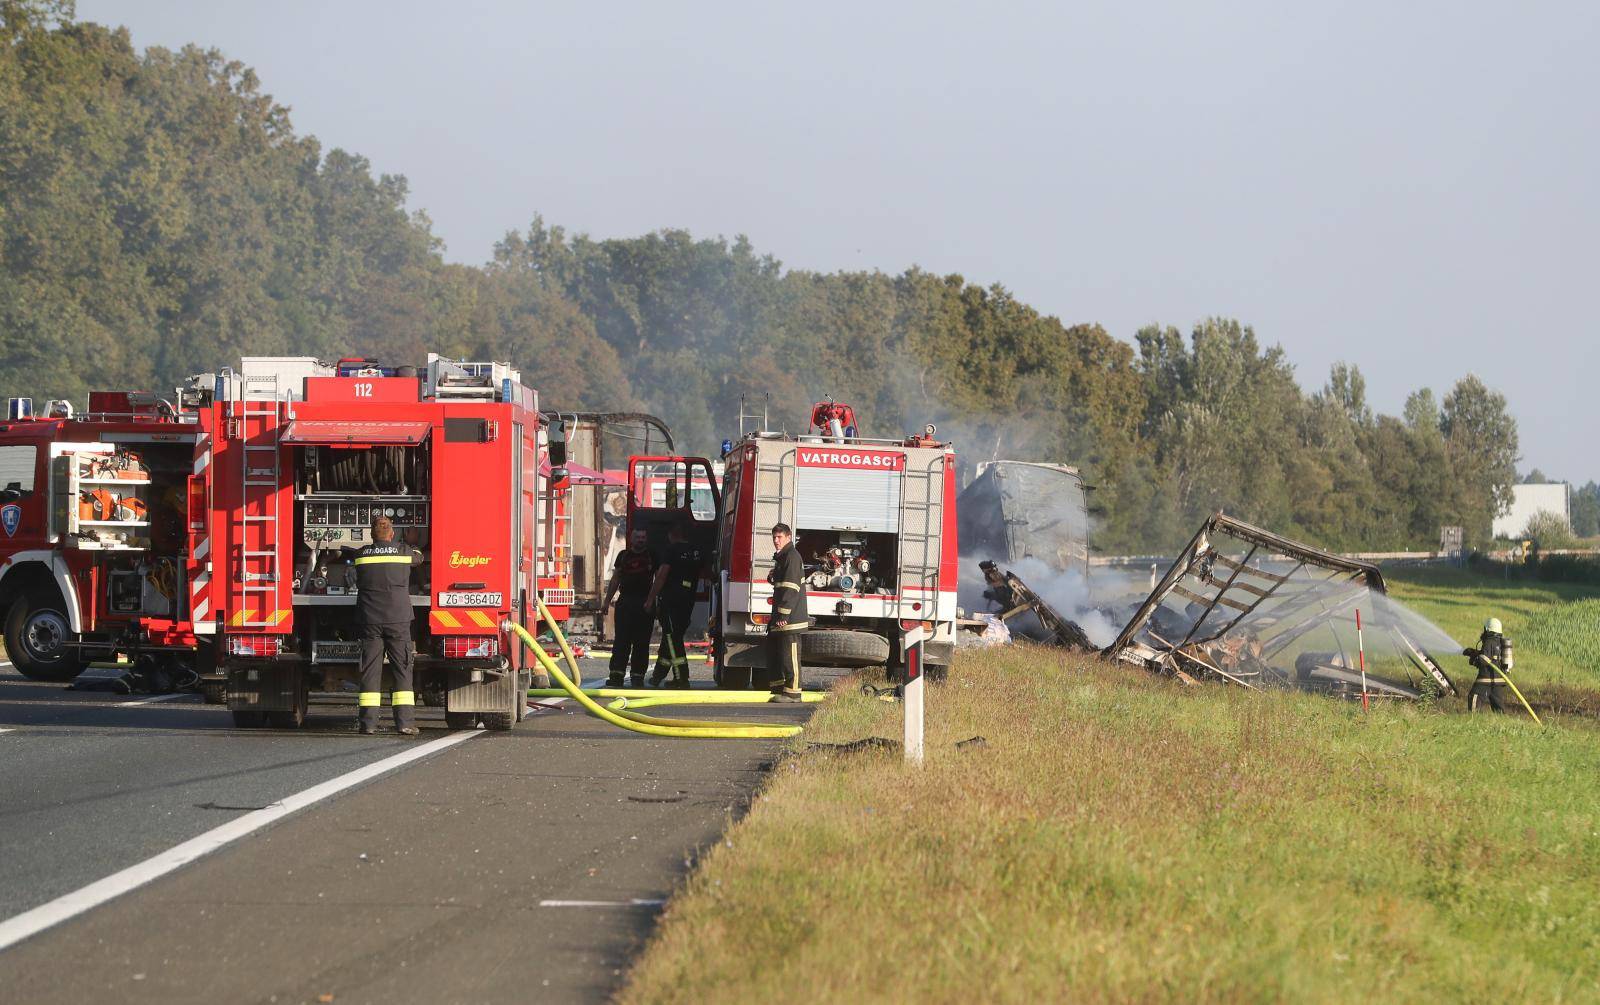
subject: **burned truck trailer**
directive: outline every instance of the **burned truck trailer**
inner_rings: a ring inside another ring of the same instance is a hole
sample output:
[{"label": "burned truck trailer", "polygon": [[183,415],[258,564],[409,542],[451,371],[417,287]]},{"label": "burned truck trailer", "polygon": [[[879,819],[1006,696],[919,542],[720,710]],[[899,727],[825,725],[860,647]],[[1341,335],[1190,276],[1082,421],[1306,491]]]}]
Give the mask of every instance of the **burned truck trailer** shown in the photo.
[{"label": "burned truck trailer", "polygon": [[1457,692],[1431,651],[1458,651],[1459,647],[1435,627],[1389,600],[1382,572],[1371,563],[1322,551],[1217,512],[1205,522],[1138,608],[1103,655],[1184,680],[1215,679],[1248,688],[1285,687],[1349,698],[1420,698]]},{"label": "burned truck trailer", "polygon": [[220,677],[237,724],[297,726],[305,719],[310,692],[354,690],[361,648],[356,629],[355,551],[369,543],[372,520],[387,516],[399,541],[423,553],[410,581],[417,690],[425,702],[443,704],[451,728],[508,728],[521,717],[531,668],[501,625],[508,619],[532,626],[538,590],[563,614],[571,593],[556,560],[564,544],[549,537],[561,490],[540,471],[546,447],[536,395],[506,363],[459,363],[431,355],[425,373],[363,361],[247,360],[242,372],[219,377],[213,454],[210,459],[211,519],[205,546],[215,555],[210,598],[214,612],[198,611],[196,621],[213,616],[222,631]]},{"label": "burned truck trailer", "polygon": [[1010,564],[1032,557],[1056,572],[1088,573],[1088,518],[1084,486],[1078,468],[1060,464],[1003,460],[985,464],[975,479],[960,493],[957,501],[962,555]]}]

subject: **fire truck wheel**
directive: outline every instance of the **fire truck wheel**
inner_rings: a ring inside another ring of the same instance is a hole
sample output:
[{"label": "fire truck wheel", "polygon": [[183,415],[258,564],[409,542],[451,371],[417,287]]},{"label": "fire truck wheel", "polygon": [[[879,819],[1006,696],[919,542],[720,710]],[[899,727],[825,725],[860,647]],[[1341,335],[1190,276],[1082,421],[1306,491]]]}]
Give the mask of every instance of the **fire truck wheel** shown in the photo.
[{"label": "fire truck wheel", "polygon": [[248,710],[233,710],[231,714],[236,728],[261,728],[266,726],[268,722],[268,713],[260,711]]},{"label": "fire truck wheel", "polygon": [[802,657],[807,664],[815,663],[824,666],[854,668],[888,664],[891,654],[890,642],[884,636],[863,631],[823,629],[805,632],[802,639]]},{"label": "fire truck wheel", "polygon": [[31,680],[60,682],[73,680],[81,670],[81,661],[69,643],[75,641],[61,603],[53,598],[20,597],[11,606],[4,633],[7,652],[17,671]]},{"label": "fire truck wheel", "polygon": [[200,686],[200,692],[205,704],[217,705],[224,704],[226,700],[226,681],[203,681]]},{"label": "fire truck wheel", "polygon": [[723,689],[738,690],[748,690],[750,686],[752,677],[752,670],[748,667],[723,667],[720,672],[718,686]]},{"label": "fire truck wheel", "polygon": [[303,726],[306,715],[306,708],[303,704],[293,710],[280,710],[266,713],[268,724],[277,729],[297,729]]},{"label": "fire truck wheel", "polygon": [[445,718],[447,727],[452,730],[462,730],[475,728],[477,724],[478,712],[450,712],[446,711]]},{"label": "fire truck wheel", "polygon": [[515,724],[515,713],[510,711],[504,712],[480,713],[479,717],[485,729],[493,731],[506,731],[512,729]]}]

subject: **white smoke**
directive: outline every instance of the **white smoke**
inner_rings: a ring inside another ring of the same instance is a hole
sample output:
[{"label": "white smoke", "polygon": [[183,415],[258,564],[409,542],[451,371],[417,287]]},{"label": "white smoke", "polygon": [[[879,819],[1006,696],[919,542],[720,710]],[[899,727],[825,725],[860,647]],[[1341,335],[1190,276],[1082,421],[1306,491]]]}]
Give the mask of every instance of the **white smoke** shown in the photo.
[{"label": "white smoke", "polygon": [[[1116,570],[1094,570],[1088,578],[1076,571],[1060,572],[1036,558],[1026,557],[1015,562],[997,563],[1002,572],[1009,571],[1060,615],[1077,623],[1096,647],[1108,646],[1119,633],[1127,616],[1148,591],[1148,577]],[[1000,606],[982,596],[987,588],[977,557],[962,559],[958,587],[958,602],[965,610],[975,612],[998,612]],[[1014,618],[1010,626],[1014,634],[1042,639],[1049,636],[1030,612]]]}]

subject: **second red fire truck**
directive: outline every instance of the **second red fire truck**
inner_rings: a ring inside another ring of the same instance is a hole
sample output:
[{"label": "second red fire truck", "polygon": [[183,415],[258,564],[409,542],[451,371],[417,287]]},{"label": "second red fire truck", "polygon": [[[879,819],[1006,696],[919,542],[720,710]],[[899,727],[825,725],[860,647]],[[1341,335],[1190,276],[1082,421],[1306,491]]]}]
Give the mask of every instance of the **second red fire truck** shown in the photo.
[{"label": "second red fire truck", "polygon": [[172,401],[125,393],[91,395],[91,414],[72,416],[66,403],[52,403],[42,419],[20,402],[0,428],[0,595],[11,658],[23,673],[43,679],[71,679],[87,660],[125,655],[179,659],[199,674],[208,699],[227,702],[239,726],[300,726],[311,692],[351,690],[358,668],[351,559],[380,513],[426,558],[412,581],[418,690],[426,701],[443,706],[451,727],[510,728],[521,716],[531,668],[500,626],[508,618],[532,626],[540,596],[559,620],[570,603],[562,462],[535,394],[507,364],[458,362],[431,356],[425,368],[387,367],[363,359],[327,364],[308,358],[247,358],[239,369],[193,377]]}]

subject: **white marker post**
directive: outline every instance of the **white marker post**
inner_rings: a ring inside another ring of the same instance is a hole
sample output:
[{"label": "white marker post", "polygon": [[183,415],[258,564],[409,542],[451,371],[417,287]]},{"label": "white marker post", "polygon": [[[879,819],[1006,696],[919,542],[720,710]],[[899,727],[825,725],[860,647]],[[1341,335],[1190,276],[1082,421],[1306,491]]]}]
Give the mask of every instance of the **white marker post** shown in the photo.
[{"label": "white marker post", "polygon": [[907,762],[919,766],[923,763],[924,749],[924,697],[923,650],[924,630],[920,622],[903,622],[902,652],[904,657],[905,677],[902,689],[904,713],[904,754]]},{"label": "white marker post", "polygon": [[1355,621],[1358,640],[1358,652],[1362,689],[1361,699],[1363,712],[1369,710],[1369,698],[1368,683],[1364,658],[1364,644],[1362,630],[1361,614],[1358,607],[1355,611]]}]

